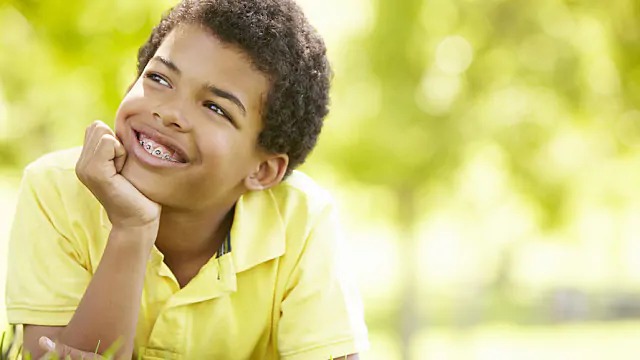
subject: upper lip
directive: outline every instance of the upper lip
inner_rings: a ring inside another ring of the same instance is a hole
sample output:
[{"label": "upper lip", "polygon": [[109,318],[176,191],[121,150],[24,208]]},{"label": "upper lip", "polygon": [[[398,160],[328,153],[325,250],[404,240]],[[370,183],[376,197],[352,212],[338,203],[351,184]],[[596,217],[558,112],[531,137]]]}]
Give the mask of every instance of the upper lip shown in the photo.
[{"label": "upper lip", "polygon": [[163,145],[167,146],[176,151],[176,152],[185,162],[189,162],[189,157],[186,150],[180,143],[168,136],[164,134],[160,131],[150,127],[131,127],[135,132],[143,134],[147,137],[156,142]]}]

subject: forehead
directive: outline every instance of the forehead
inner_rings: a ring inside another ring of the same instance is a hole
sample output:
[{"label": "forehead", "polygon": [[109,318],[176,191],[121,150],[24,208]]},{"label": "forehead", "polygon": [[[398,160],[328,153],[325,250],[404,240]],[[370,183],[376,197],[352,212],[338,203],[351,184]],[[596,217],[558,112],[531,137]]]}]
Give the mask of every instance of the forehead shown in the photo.
[{"label": "forehead", "polygon": [[156,52],[156,55],[169,59],[177,66],[181,74],[181,78],[198,86],[203,85],[213,85],[231,91],[246,99],[240,99],[250,103],[260,100],[268,91],[269,83],[267,76],[255,68],[252,64],[249,56],[238,47],[221,41],[209,31],[198,25],[179,25],[168,34]]}]

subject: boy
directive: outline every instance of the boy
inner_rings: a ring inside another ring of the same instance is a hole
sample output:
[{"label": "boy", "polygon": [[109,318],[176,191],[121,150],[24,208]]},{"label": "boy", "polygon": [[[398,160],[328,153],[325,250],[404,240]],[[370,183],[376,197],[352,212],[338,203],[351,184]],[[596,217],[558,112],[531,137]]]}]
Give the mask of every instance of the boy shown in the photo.
[{"label": "boy", "polygon": [[48,350],[78,358],[98,349],[98,354],[119,343],[117,358],[170,359],[326,359],[347,356],[353,360],[368,343],[359,297],[341,267],[340,242],[334,209],[326,194],[304,175],[293,171],[314,147],[327,111],[330,71],[323,42],[291,0],[186,0],[168,12],[138,53],[138,76],[116,112],[115,133],[101,121],[88,126],[82,148],[48,154],[26,168],[10,242],[7,293],[7,313],[10,324],[24,324],[23,347],[37,359]]}]

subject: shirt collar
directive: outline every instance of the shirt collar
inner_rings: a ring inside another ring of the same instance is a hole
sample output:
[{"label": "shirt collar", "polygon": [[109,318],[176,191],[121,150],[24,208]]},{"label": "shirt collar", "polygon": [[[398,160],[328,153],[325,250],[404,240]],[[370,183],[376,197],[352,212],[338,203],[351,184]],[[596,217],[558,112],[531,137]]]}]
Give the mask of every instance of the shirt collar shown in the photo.
[{"label": "shirt collar", "polygon": [[[236,204],[233,223],[230,236],[231,240],[231,254],[237,273],[247,270],[259,264],[281,256],[285,251],[285,228],[280,210],[272,190],[249,192],[242,195]],[[104,228],[110,229],[111,225],[106,212],[101,205],[101,223]]]},{"label": "shirt collar", "polygon": [[273,192],[269,189],[261,191],[244,193],[237,202],[231,232],[231,254],[238,273],[249,269],[259,264],[281,256],[285,251],[285,228],[282,216]]}]

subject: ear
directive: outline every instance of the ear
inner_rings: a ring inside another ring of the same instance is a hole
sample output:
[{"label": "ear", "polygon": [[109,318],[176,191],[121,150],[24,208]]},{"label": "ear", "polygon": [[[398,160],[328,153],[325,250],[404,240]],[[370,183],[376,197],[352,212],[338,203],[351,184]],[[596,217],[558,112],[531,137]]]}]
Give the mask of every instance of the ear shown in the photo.
[{"label": "ear", "polygon": [[256,170],[248,175],[244,180],[245,187],[249,190],[255,191],[267,189],[281,182],[286,172],[288,165],[288,155],[284,154],[277,154],[275,155],[271,155],[260,163]]}]

